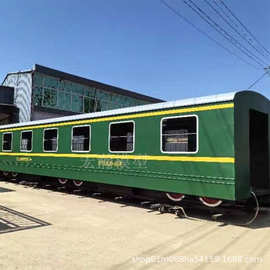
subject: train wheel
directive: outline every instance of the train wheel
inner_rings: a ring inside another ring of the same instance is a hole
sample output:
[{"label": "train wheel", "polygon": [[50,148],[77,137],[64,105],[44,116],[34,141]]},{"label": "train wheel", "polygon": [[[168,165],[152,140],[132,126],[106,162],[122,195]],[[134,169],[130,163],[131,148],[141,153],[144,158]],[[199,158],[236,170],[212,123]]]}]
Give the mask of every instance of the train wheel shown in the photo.
[{"label": "train wheel", "polygon": [[73,184],[77,187],[81,187],[83,185],[83,181],[75,180],[73,180]]},{"label": "train wheel", "polygon": [[180,193],[166,193],[166,196],[171,200],[177,202],[182,201],[180,200],[184,199],[185,195]]},{"label": "train wheel", "polygon": [[5,172],[4,170],[3,175],[4,177],[8,177],[9,176],[9,172]]},{"label": "train wheel", "polygon": [[68,180],[69,179],[62,178],[58,178],[58,180],[59,184],[63,185],[67,184]]},{"label": "train wheel", "polygon": [[209,207],[216,207],[220,205],[223,201],[222,200],[206,197],[199,197],[200,201],[205,205]]},{"label": "train wheel", "polygon": [[19,173],[13,172],[11,174],[12,178],[17,178],[18,174]]}]

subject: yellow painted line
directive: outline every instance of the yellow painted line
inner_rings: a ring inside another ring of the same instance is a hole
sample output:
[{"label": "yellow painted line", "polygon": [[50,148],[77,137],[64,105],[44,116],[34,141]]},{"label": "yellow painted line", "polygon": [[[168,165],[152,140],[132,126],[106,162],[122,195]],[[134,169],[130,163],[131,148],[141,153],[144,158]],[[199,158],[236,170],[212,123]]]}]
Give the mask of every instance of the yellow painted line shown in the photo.
[{"label": "yellow painted line", "polygon": [[29,129],[46,128],[52,127],[56,127],[72,125],[78,125],[92,123],[108,121],[112,121],[130,119],[147,117],[156,116],[168,115],[180,113],[187,113],[203,111],[215,110],[222,109],[232,108],[234,107],[234,103],[223,103],[225,104],[211,105],[203,106],[186,108],[178,109],[174,109],[162,111],[158,111],[141,113],[132,114],[128,115],[128,114],[117,116],[106,117],[81,120],[67,122],[55,123],[47,124],[32,126],[28,126],[16,128],[9,128],[0,130],[0,132],[13,131]]},{"label": "yellow painted line", "polygon": [[69,158],[80,158],[103,159],[118,159],[125,160],[123,159],[135,160],[139,160],[162,161],[170,161],[191,162],[196,162],[219,163],[234,163],[235,161],[234,157],[202,157],[180,156],[158,156],[136,155],[129,155],[97,154],[69,154],[47,153],[12,153],[0,152],[0,156],[19,156],[42,157],[46,157]]}]

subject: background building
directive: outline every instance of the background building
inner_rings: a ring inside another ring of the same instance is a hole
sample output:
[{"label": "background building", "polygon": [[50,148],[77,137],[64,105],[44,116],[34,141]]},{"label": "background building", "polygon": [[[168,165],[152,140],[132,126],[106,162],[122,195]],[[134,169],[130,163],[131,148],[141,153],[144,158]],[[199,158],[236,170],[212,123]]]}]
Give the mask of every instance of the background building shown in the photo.
[{"label": "background building", "polygon": [[162,102],[162,100],[143,95],[138,93],[80,77],[39,65],[35,65],[31,70],[8,73],[3,81],[2,86],[14,87],[14,103],[19,109],[19,121],[22,122],[26,121],[56,117],[81,113],[86,113],[140,105],[159,102]]},{"label": "background building", "polygon": [[19,110],[14,103],[14,88],[2,86],[0,86],[0,125],[11,123],[15,123],[19,121]]}]

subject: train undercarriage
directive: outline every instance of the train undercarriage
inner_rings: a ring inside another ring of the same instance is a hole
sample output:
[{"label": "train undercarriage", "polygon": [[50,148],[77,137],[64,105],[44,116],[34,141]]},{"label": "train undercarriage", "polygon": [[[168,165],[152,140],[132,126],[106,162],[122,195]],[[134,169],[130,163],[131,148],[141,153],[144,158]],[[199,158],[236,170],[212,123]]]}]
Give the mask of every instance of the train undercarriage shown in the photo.
[{"label": "train undercarriage", "polygon": [[91,194],[91,196],[102,198],[104,200],[117,200],[123,202],[134,202],[134,205],[139,205],[163,213],[173,213],[180,217],[195,219],[209,219],[221,222],[225,224],[244,225],[249,225],[254,222],[258,215],[261,208],[270,206],[270,195],[267,193],[259,193],[251,192],[251,199],[243,201],[229,201],[213,198],[192,196],[176,193],[172,193],[134,188],[105,184],[94,183],[61,178],[52,178],[6,172],[2,172],[0,180],[6,181],[10,181],[22,184],[30,185],[41,188],[47,188],[60,191],[66,191],[70,193],[74,193],[79,192],[83,194]]}]

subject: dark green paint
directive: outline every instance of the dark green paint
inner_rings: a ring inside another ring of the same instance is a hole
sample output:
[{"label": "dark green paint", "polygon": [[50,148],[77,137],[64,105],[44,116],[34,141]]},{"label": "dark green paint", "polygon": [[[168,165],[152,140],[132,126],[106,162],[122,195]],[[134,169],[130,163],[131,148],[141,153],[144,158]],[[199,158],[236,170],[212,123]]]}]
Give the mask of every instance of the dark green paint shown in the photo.
[{"label": "dark green paint", "polygon": [[[195,162],[165,161],[121,160],[123,166],[106,166],[101,164],[100,159],[69,158],[51,157],[32,157],[32,161],[16,161],[16,157],[6,156],[0,156],[0,169],[4,171],[13,171],[24,173],[89,181],[164,191],[175,192],[199,196],[204,196],[232,200],[246,199],[250,196],[248,144],[248,112],[250,108],[269,113],[269,104],[268,100],[253,92],[239,92],[234,99],[235,108],[231,108],[172,115],[168,117],[179,115],[197,115],[199,120],[199,151],[195,154],[177,154],[179,156],[210,157],[236,157],[236,163]],[[166,116],[159,116],[139,118],[134,119],[136,132],[135,143],[135,152],[128,155],[169,156],[176,156],[176,154],[164,154],[160,153],[160,120]],[[99,122],[91,124],[91,154],[108,154],[108,140],[109,122]],[[72,125],[59,127],[59,136],[58,153],[71,153],[70,145]],[[43,129],[33,129],[33,153],[42,153],[42,141]],[[20,131],[14,131],[13,152],[19,152]],[[0,144],[2,144],[2,136],[0,136]],[[106,159],[104,163],[111,161]]]}]

